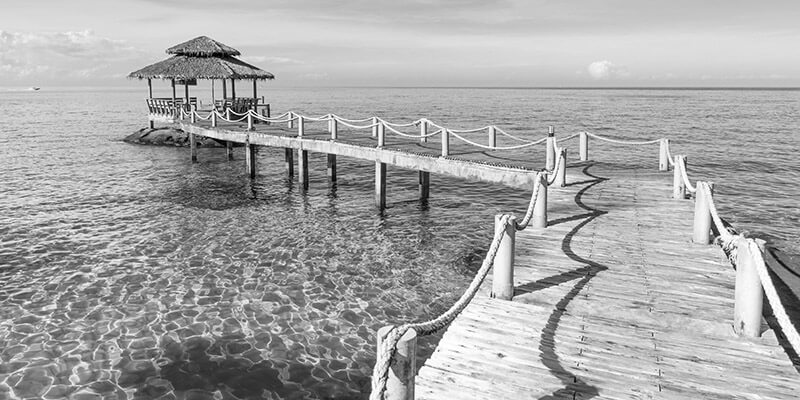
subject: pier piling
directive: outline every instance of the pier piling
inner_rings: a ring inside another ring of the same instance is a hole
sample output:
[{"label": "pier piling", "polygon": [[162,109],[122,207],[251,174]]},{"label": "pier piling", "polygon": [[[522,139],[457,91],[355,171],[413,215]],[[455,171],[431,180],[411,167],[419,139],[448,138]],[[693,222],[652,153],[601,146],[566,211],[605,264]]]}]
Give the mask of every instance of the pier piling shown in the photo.
[{"label": "pier piling", "polygon": [[668,156],[668,149],[669,143],[667,138],[659,140],[659,171],[668,171],[669,167]]},{"label": "pier piling", "polygon": [[516,218],[512,215],[504,226],[500,226],[503,215],[499,214],[495,216],[495,232],[499,229],[503,229],[503,236],[494,259],[491,297],[503,300],[512,300],[514,292],[514,270],[515,248]]},{"label": "pier piling", "polygon": [[375,198],[376,206],[381,210],[385,209],[386,201],[386,164],[376,160],[375,169]]},{"label": "pier piling", "polygon": [[197,161],[197,150],[196,135],[190,132],[189,137],[190,144],[191,160],[194,163],[198,162]]},{"label": "pier piling", "polygon": [[709,192],[713,192],[713,183],[697,182],[697,190],[695,194],[695,205],[693,231],[693,242],[701,244],[710,244],[711,218],[709,207],[709,203],[712,199],[707,199],[707,193],[701,189],[702,185],[709,185]]},{"label": "pier piling", "polygon": [[336,183],[337,179],[337,164],[336,154],[327,154],[327,174],[330,183]]},{"label": "pier piling", "polygon": [[[298,174],[300,186],[304,190],[308,189],[309,185],[308,157],[308,151],[300,149],[298,151]],[[302,127],[302,121],[297,125]]]},{"label": "pier piling", "polygon": [[763,288],[755,266],[754,255],[751,250],[754,246],[750,246],[748,242],[753,239],[743,238],[738,238],[736,246],[737,250],[736,273],[735,283],[734,330],[739,336],[754,337],[761,337],[761,322],[763,307]]},{"label": "pier piling", "polygon": [[567,154],[567,150],[568,149],[564,148],[560,150],[560,155],[559,153],[560,161],[558,164],[558,169],[556,172],[556,178],[554,183],[561,187],[566,187],[566,174]]},{"label": "pier piling", "polygon": [[540,185],[538,197],[534,206],[533,216],[531,221],[534,228],[547,228],[547,188],[548,184],[546,175],[543,175],[537,184]]},{"label": "pier piling", "polygon": [[548,126],[548,135],[546,141],[546,163],[545,168],[548,170],[552,170],[555,165],[555,135],[553,126]]},{"label": "pier piling", "polygon": [[419,200],[426,200],[429,198],[430,190],[430,172],[424,171],[419,171]]},{"label": "pier piling", "polygon": [[[387,400],[414,400],[416,365],[417,335],[415,329],[408,329],[398,342],[395,354],[392,358],[388,373],[386,388],[383,399]],[[384,326],[377,331],[377,348],[381,349],[383,340],[395,326]]]},{"label": "pier piling", "polygon": [[225,142],[226,148],[226,154],[227,160],[231,161],[232,160],[234,159],[233,150],[233,143],[235,143],[231,141],[227,141]]},{"label": "pier piling", "polygon": [[249,177],[252,179],[256,177],[256,161],[255,157],[256,153],[256,146],[250,143],[249,138],[245,143],[245,150],[246,168],[248,172]]},{"label": "pier piling", "polygon": [[285,152],[285,167],[287,174],[288,179],[294,179],[294,154],[293,149],[289,148],[284,148]]},{"label": "pier piling", "polygon": [[684,156],[678,155],[674,155],[673,182],[673,199],[686,199],[686,194],[685,187],[681,172],[684,164]]}]

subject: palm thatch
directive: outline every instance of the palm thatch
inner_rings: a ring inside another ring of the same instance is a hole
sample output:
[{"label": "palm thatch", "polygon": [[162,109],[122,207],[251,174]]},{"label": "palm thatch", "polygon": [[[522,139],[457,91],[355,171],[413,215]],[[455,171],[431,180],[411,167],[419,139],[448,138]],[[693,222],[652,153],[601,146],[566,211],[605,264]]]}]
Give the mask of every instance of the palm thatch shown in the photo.
[{"label": "palm thatch", "polygon": [[195,79],[250,79],[269,80],[274,79],[274,75],[245,62],[230,56],[200,57],[181,55],[177,55],[170,58],[135,71],[129,74],[128,78],[148,79],[152,78],[188,80]]},{"label": "palm thatch", "polygon": [[177,45],[173,46],[165,51],[169,54],[183,55],[199,57],[230,56],[238,56],[242,54],[239,51],[231,47],[214,40],[206,36],[200,36]]}]

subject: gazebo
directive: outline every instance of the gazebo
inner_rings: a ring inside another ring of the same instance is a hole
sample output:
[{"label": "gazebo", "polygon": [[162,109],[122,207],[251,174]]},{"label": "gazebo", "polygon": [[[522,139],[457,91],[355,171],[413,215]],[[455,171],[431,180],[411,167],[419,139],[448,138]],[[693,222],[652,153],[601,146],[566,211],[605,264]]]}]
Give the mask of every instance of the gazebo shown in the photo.
[{"label": "gazebo", "polygon": [[[214,108],[231,109],[237,112],[242,112],[249,109],[257,110],[259,106],[257,92],[257,80],[274,80],[274,75],[236,58],[241,54],[238,50],[205,36],[200,36],[193,39],[171,47],[166,50],[172,57],[130,73],[129,78],[147,79],[149,96],[148,101],[150,125],[152,129],[154,120],[174,120],[178,109],[182,107],[188,111],[197,105],[196,98],[189,97],[189,86],[195,86],[198,79],[212,80],[212,103]],[[153,98],[152,79],[170,80],[172,89],[172,98]],[[253,84],[252,98],[236,98],[235,80],[252,80]],[[222,81],[223,96],[219,102],[214,98],[214,81],[218,79]],[[184,86],[184,99],[176,98],[176,84]],[[231,81],[231,98],[227,93],[227,80]]]}]

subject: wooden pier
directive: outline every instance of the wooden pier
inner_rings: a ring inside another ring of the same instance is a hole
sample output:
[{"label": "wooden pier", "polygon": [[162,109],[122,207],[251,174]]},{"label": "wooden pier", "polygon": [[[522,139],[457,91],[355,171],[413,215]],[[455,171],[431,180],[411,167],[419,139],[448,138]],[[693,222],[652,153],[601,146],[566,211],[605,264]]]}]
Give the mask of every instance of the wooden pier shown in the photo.
[{"label": "wooden pier", "polygon": [[[667,141],[662,139],[651,170],[633,170],[601,160],[588,162],[588,136],[580,134],[580,162],[567,161],[551,132],[547,142],[547,165],[554,179],[541,187],[530,227],[522,229],[511,219],[510,236],[494,258],[494,273],[512,280],[493,286],[491,274],[448,326],[436,350],[415,375],[413,348],[415,327],[405,327],[407,335],[393,345],[385,372],[388,389],[373,393],[373,398],[468,399],[789,399],[800,397],[800,376],[771,328],[761,319],[761,281],[752,289],[736,288],[744,277],[752,267],[739,265],[739,276],[720,247],[708,243],[712,216],[707,199],[694,203],[683,195],[692,185],[675,174],[665,172],[673,158],[680,168],[681,156],[671,157]],[[390,137],[382,121],[361,127],[373,133],[343,138],[331,116],[327,128],[307,129],[303,117],[291,113],[279,124],[257,124],[255,112],[220,123],[221,113],[205,117],[193,111],[180,125],[191,134],[246,145],[247,173],[256,177],[255,146],[285,147],[288,174],[294,175],[296,162],[299,183],[308,187],[308,151],[327,153],[328,179],[336,181],[336,156],[357,158],[376,163],[376,206],[385,207],[386,165],[420,171],[420,199],[432,195],[430,172],[530,189],[543,179],[539,167],[531,157],[493,157],[490,150],[452,142],[445,127],[438,142],[428,141],[427,120],[413,126],[420,130],[419,138]],[[497,127],[489,127],[488,147],[497,147]],[[697,183],[698,200],[712,195]],[[759,311],[753,317],[740,302]],[[511,264],[505,276],[498,264]]]}]

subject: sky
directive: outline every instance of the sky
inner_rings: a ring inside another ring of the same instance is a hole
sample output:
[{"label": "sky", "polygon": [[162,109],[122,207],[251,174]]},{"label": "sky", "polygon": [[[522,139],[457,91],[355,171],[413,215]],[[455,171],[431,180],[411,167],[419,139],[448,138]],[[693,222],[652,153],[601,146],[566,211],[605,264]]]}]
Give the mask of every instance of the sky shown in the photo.
[{"label": "sky", "polygon": [[125,79],[128,73],[168,57],[164,49],[203,34],[242,51],[241,58],[275,74],[276,80],[269,85],[288,87],[309,86],[566,87],[800,87],[800,1],[678,0],[546,0],[338,0],[246,0],[0,0],[0,86],[122,86],[138,84]]}]

